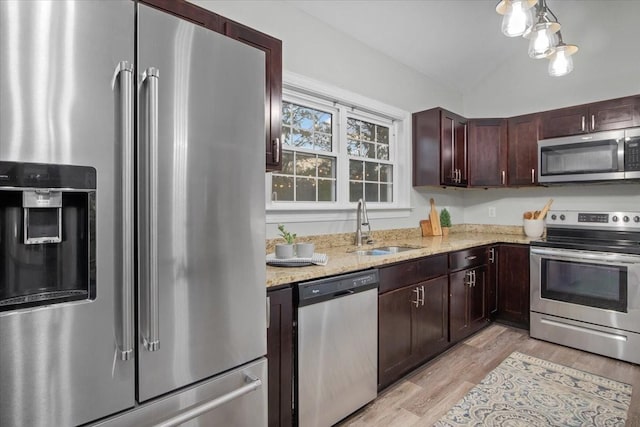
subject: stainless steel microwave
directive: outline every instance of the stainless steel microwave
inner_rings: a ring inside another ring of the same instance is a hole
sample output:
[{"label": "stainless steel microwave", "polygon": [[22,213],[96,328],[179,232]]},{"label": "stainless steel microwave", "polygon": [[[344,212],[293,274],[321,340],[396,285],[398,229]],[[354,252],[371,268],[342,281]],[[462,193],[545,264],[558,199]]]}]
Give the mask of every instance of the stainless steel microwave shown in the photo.
[{"label": "stainless steel microwave", "polygon": [[600,132],[538,141],[538,182],[543,183],[557,183],[589,181],[609,181],[631,179],[640,179],[640,127],[631,129]]}]

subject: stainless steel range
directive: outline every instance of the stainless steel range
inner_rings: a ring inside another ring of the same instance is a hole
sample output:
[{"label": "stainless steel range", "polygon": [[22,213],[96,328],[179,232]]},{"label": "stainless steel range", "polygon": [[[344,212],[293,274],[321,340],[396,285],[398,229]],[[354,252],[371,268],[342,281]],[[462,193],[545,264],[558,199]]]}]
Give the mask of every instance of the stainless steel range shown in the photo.
[{"label": "stainless steel range", "polygon": [[640,212],[602,212],[550,211],[547,217],[547,236],[545,240],[532,242],[530,252],[531,274],[531,325],[530,336],[626,361],[640,364]]}]

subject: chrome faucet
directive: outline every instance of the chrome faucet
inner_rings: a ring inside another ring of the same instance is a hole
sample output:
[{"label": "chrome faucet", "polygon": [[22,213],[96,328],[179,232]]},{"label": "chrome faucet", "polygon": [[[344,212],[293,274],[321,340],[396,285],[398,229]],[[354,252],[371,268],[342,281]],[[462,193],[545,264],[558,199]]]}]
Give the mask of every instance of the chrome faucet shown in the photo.
[{"label": "chrome faucet", "polygon": [[[363,242],[368,243],[372,243],[371,236],[371,229],[364,200],[362,198],[357,201],[357,211],[356,218],[357,224],[355,236],[355,243],[358,247],[362,246]],[[367,226],[367,231],[363,234],[362,226]]]}]

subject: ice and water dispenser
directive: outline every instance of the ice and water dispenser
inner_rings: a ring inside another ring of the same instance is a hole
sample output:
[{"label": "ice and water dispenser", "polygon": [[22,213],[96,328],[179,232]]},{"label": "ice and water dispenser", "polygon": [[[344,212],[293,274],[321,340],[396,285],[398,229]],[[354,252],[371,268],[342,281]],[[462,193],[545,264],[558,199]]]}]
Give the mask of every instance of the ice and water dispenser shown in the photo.
[{"label": "ice and water dispenser", "polygon": [[95,250],[95,230],[96,172],[94,168],[79,166],[12,162],[0,162],[0,312],[48,304],[95,298],[96,294],[95,271],[96,267]]}]

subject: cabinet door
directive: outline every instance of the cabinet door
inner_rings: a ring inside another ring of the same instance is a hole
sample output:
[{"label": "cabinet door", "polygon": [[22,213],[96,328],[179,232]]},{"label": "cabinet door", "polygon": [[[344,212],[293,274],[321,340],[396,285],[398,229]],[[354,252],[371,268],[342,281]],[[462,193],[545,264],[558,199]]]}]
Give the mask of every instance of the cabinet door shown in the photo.
[{"label": "cabinet door", "polygon": [[508,157],[507,182],[509,186],[533,186],[537,185],[537,175],[538,161],[537,142],[539,138],[539,132],[541,116],[537,114],[515,117],[508,120]]},{"label": "cabinet door", "polygon": [[293,307],[292,290],[288,288],[268,292],[269,304],[269,322],[267,332],[268,385],[268,427],[283,427],[292,425],[292,405],[293,351]]},{"label": "cabinet door", "polygon": [[470,271],[471,277],[471,284],[468,288],[468,302],[469,312],[468,317],[469,329],[469,333],[472,333],[484,326],[487,319],[486,298],[487,266],[483,265]]},{"label": "cabinet door", "polygon": [[493,319],[497,313],[498,307],[498,303],[497,299],[498,295],[497,284],[497,276],[498,272],[497,269],[498,265],[497,261],[498,251],[498,246],[493,246],[487,249],[489,253],[488,258],[488,267],[486,288],[487,302],[487,318]]},{"label": "cabinet door", "polygon": [[422,360],[426,360],[447,348],[449,342],[448,333],[448,278],[446,276],[420,283],[416,285],[420,293],[418,307],[414,307],[414,335],[413,339]]},{"label": "cabinet door", "polygon": [[281,170],[282,164],[281,118],[282,102],[282,41],[231,20],[225,20],[224,25],[225,35],[261,50],[265,52],[266,68],[265,120],[266,124],[266,133],[265,137],[266,149],[266,167],[267,171]]},{"label": "cabinet door", "polygon": [[443,185],[466,186],[468,181],[467,176],[467,121],[462,117],[442,109],[441,118],[441,132],[440,136],[441,158],[441,182]]},{"label": "cabinet door", "polygon": [[544,112],[542,116],[542,139],[581,134],[589,131],[587,119],[588,111],[587,106],[582,105],[580,106],[572,107]]},{"label": "cabinet door", "polygon": [[627,97],[590,104],[589,109],[588,124],[591,131],[601,131],[621,129],[637,126],[640,126],[640,96]]},{"label": "cabinet door", "polygon": [[449,315],[450,339],[452,343],[456,342],[466,335],[469,328],[469,322],[468,291],[470,280],[470,274],[469,270],[463,270],[458,272],[450,274]]},{"label": "cabinet door", "polygon": [[440,118],[441,110],[438,108],[428,110],[412,114],[412,122],[413,128],[412,132],[413,146],[413,186],[437,185],[441,185],[440,160],[440,130],[441,122]]},{"label": "cabinet door", "polygon": [[507,164],[507,119],[474,119],[469,121],[469,133],[468,142],[469,160],[468,164],[469,174],[469,182],[470,186],[493,187],[506,186]]},{"label": "cabinet door", "polygon": [[379,323],[378,327],[379,343],[378,379],[380,389],[399,378],[412,364],[416,357],[416,349],[413,342],[412,323],[412,311],[418,306],[418,288],[412,285],[383,294],[379,296]]},{"label": "cabinet door", "polygon": [[507,322],[523,327],[528,327],[529,319],[529,286],[530,282],[529,273],[529,245],[518,245],[507,244],[500,245],[498,253],[498,318]]}]

